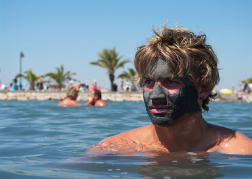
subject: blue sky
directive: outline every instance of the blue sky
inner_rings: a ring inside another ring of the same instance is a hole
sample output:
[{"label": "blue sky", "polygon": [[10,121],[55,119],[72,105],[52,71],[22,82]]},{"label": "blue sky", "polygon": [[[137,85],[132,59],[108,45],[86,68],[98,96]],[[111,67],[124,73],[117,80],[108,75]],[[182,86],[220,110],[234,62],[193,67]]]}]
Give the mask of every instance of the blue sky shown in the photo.
[{"label": "blue sky", "polygon": [[[1,82],[8,85],[19,71],[19,58],[21,50],[25,56],[22,60],[22,67],[23,71],[31,68],[36,75],[42,75],[49,72],[52,72],[63,63],[65,69],[78,74],[74,77],[84,83],[87,78],[91,82],[96,79],[100,87],[109,88],[109,81],[106,69],[95,66],[89,65],[89,61],[94,61],[98,60],[97,53],[105,48],[111,48],[115,47],[118,52],[126,58],[130,58],[133,62],[126,65],[125,68],[118,69],[115,74],[116,76],[129,68],[134,68],[133,63],[135,53],[137,47],[143,45],[147,40],[147,38],[152,36],[151,25],[155,28],[160,28],[165,22],[169,21],[167,25],[171,27],[178,25],[189,29],[198,34],[202,30],[207,34],[207,41],[213,48],[219,59],[220,77],[220,82],[217,88],[230,88],[234,85],[238,86],[241,81],[252,76],[252,10],[252,1],[248,0],[240,1],[224,0],[198,1],[176,0],[178,1],[160,0],[151,1],[145,0],[129,0],[125,1],[113,0],[98,0],[94,1],[86,0],[0,0],[0,65],[1,69],[0,76]],[[119,79],[116,79],[115,83],[119,84]]]}]

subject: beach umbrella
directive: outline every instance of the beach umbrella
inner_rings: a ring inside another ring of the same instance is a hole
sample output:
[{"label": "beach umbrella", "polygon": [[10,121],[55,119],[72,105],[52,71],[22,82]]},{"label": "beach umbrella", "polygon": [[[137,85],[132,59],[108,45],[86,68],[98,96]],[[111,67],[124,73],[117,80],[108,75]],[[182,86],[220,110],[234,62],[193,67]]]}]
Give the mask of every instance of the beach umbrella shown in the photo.
[{"label": "beach umbrella", "polygon": [[229,89],[223,89],[222,88],[221,93],[226,94],[231,94],[233,92]]}]

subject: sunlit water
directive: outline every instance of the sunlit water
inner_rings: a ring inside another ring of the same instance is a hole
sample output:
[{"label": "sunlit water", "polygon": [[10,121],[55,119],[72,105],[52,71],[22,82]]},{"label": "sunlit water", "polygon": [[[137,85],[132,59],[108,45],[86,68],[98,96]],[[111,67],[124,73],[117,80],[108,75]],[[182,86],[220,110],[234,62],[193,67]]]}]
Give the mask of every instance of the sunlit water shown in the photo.
[{"label": "sunlit water", "polygon": [[[252,155],[230,155],[218,153],[181,153],[161,154],[155,157],[148,157],[144,156],[140,153],[134,156],[127,156],[109,155],[92,157],[85,154],[85,150],[92,145],[97,143],[107,137],[138,127],[150,124],[150,121],[145,110],[143,102],[107,102],[108,107],[57,107],[58,101],[0,101],[0,135],[1,139],[0,148],[0,178],[98,178],[206,178],[252,178]],[[252,103],[211,103],[209,113],[204,113],[204,117],[208,122],[238,130],[252,139]]]}]

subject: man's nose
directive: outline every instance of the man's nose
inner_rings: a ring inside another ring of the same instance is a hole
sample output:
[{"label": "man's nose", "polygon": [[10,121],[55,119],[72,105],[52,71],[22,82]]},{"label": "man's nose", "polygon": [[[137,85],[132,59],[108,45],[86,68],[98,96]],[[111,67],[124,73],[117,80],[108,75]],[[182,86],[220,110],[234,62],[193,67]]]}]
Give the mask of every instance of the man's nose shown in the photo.
[{"label": "man's nose", "polygon": [[165,99],[166,98],[164,93],[162,92],[162,88],[157,84],[156,83],[153,89],[151,96],[150,94],[150,99]]}]

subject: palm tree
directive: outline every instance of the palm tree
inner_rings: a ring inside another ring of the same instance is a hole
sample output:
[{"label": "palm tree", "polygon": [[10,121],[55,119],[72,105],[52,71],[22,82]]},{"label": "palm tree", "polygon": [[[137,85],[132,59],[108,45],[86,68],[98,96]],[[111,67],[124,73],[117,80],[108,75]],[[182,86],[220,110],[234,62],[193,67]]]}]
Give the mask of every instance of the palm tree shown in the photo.
[{"label": "palm tree", "polygon": [[119,56],[119,53],[116,52],[115,48],[111,49],[108,49],[104,48],[102,52],[98,52],[99,59],[97,61],[89,62],[89,64],[95,65],[108,69],[108,72],[111,85],[111,91],[113,91],[113,84],[115,76],[114,75],[115,70],[121,67],[124,67],[124,63],[125,64],[131,61],[129,59],[125,59],[121,60],[123,56]]},{"label": "palm tree", "polygon": [[30,84],[30,86],[29,90],[35,90],[34,85],[35,87],[35,83],[40,77],[35,75],[32,71],[33,70],[27,70],[23,73],[27,75],[25,75],[19,74],[15,76],[17,77],[15,78],[22,77],[27,80]]},{"label": "palm tree", "polygon": [[135,77],[137,73],[135,72],[137,71],[131,68],[130,69],[129,67],[128,72],[126,71],[122,71],[124,72],[117,77],[120,78],[124,78],[130,80],[132,84],[131,89],[131,91],[135,91],[135,86],[134,77]]},{"label": "palm tree", "polygon": [[76,80],[71,78],[73,77],[71,76],[76,75],[76,73],[72,73],[69,71],[68,70],[65,74],[64,72],[64,68],[62,64],[58,69],[58,67],[54,68],[56,69],[56,73],[48,73],[44,75],[47,76],[54,80],[54,81],[58,83],[58,87],[60,90],[63,86],[63,83],[68,80]]},{"label": "palm tree", "polygon": [[246,80],[245,80],[247,84],[251,82],[252,82],[252,77],[250,77]]}]

